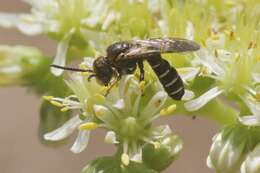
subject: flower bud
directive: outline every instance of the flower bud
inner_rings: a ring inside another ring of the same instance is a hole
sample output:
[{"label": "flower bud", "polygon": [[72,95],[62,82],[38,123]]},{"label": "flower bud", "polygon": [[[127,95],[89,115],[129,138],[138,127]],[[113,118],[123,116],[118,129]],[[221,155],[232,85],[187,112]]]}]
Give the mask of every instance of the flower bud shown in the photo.
[{"label": "flower bud", "polygon": [[260,171],[260,145],[259,143],[251,153],[249,153],[249,154],[246,158],[246,159],[243,163],[241,167],[241,173],[259,173]]},{"label": "flower bud", "polygon": [[246,143],[247,132],[243,127],[237,126],[233,127],[232,125],[232,127],[228,127],[216,135],[213,139],[213,143],[211,147],[207,162],[208,167],[209,167],[216,170],[216,172],[226,173],[230,173],[237,172],[243,160],[243,153],[245,149]]}]

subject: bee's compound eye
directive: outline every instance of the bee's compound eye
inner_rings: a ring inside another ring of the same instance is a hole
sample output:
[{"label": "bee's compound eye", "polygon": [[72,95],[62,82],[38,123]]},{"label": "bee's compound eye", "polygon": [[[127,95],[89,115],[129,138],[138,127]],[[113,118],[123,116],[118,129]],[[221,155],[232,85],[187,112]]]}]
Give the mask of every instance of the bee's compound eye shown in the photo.
[{"label": "bee's compound eye", "polygon": [[100,57],[96,59],[94,63],[94,71],[96,75],[98,83],[99,83],[106,86],[107,85],[108,85],[113,75],[113,70],[107,59],[108,58],[102,57]]}]

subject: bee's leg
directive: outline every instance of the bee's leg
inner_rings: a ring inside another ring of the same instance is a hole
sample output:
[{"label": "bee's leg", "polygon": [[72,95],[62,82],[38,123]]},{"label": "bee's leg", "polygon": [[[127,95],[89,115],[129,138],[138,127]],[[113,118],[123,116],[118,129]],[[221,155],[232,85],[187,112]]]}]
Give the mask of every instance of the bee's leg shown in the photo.
[{"label": "bee's leg", "polygon": [[138,61],[138,65],[140,72],[140,79],[139,77],[140,82],[144,80],[145,73],[144,68],[143,61]]},{"label": "bee's leg", "polygon": [[115,72],[114,76],[115,74],[115,78],[111,83],[106,91],[106,92],[104,96],[107,96],[111,90],[117,83],[119,80],[120,82],[121,76],[121,75],[118,71],[114,69],[114,74]]},{"label": "bee's leg", "polygon": [[96,76],[95,74],[91,74],[88,78],[89,79],[87,79],[89,83],[93,77],[97,77]]}]

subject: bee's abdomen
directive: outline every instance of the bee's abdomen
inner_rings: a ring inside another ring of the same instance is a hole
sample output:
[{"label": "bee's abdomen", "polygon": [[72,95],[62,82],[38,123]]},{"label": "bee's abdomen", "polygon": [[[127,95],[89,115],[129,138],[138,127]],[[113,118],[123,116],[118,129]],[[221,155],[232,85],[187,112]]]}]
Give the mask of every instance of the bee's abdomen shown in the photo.
[{"label": "bee's abdomen", "polygon": [[159,79],[165,90],[171,98],[175,99],[176,100],[180,100],[184,94],[184,86],[182,80],[178,74],[175,68],[172,67],[169,63],[169,62],[161,58],[160,54],[156,54],[158,55],[152,55],[154,56],[147,59],[148,62],[151,66]]}]

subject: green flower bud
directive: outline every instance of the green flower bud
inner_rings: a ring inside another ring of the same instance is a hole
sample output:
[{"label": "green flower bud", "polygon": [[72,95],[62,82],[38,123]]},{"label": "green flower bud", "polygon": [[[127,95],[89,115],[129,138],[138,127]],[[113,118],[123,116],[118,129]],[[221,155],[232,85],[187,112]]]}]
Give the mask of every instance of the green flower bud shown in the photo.
[{"label": "green flower bud", "polygon": [[102,157],[90,162],[89,164],[84,167],[81,173],[101,173],[99,172],[106,173],[156,173],[158,172],[153,170],[148,168],[143,164],[132,162],[127,166],[122,166],[121,163],[120,159],[119,159],[115,157]]},{"label": "green flower bud", "polygon": [[180,138],[176,135],[171,134],[166,136],[157,143],[153,145],[147,143],[143,149],[143,162],[149,167],[150,167],[155,170],[159,171],[163,170],[169,166],[176,158],[180,152],[182,148],[183,144]]},{"label": "green flower bud", "polygon": [[238,171],[241,164],[243,160],[246,147],[248,131],[244,127],[239,125],[234,125],[236,126],[229,126],[225,128],[213,138],[213,143],[211,147],[207,162],[208,167],[209,167],[216,170],[216,172],[227,173],[234,173]]},{"label": "green flower bud", "polygon": [[259,173],[260,171],[260,145],[259,143],[251,153],[249,153],[249,154],[246,158],[246,159],[243,163],[241,167],[241,173]]}]

